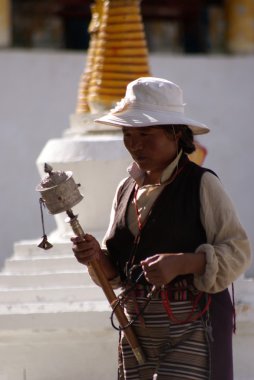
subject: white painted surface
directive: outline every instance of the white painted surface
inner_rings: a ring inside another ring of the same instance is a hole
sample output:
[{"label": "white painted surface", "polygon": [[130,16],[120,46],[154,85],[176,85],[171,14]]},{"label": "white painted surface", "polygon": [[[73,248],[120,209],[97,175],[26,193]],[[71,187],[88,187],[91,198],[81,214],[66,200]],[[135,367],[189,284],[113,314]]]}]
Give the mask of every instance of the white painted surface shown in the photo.
[{"label": "white painted surface", "polygon": [[111,330],[103,327],[94,334],[94,330],[87,331],[87,329],[76,329],[74,325],[73,327],[67,330],[56,330],[48,329],[47,331],[35,330],[22,330],[17,332],[7,331],[5,337],[1,337],[2,342],[8,340],[8,345],[0,344],[0,355],[1,359],[0,376],[0,380],[89,380],[96,380],[100,379],[113,380],[117,378],[117,353],[114,348],[117,343],[117,339],[116,335],[112,335]]}]

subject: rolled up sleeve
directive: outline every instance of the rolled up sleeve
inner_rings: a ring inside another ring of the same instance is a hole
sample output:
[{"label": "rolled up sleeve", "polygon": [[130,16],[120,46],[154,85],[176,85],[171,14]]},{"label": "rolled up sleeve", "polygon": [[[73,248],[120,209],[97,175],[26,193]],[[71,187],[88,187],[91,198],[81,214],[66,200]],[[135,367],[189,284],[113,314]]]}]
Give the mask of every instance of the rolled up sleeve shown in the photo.
[{"label": "rolled up sleeve", "polygon": [[197,289],[210,293],[215,293],[225,289],[243,273],[249,267],[251,259],[251,253],[250,244],[246,233],[240,222],[231,199],[225,191],[219,179],[211,173],[207,172],[202,177],[200,189],[201,215],[201,221],[207,234],[207,243],[199,246],[195,252],[204,252],[206,256],[206,266],[204,274],[200,275],[195,275],[194,282]]}]

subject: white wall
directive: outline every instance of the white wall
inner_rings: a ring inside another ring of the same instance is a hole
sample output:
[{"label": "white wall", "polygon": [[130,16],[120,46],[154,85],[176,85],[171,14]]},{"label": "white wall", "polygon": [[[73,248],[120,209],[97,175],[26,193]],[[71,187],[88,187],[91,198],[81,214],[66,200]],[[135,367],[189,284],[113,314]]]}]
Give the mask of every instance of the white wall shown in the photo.
[{"label": "white wall", "polygon": [[[20,240],[37,238],[41,236],[41,230],[38,197],[34,190],[39,180],[35,162],[46,142],[51,138],[60,137],[69,124],[69,116],[74,112],[79,78],[85,66],[85,54],[75,53],[2,50],[0,54],[0,126],[1,134],[0,167],[1,174],[0,187],[1,198],[0,203],[1,226],[0,233],[1,250],[0,255],[0,267],[13,251],[13,243]],[[254,119],[253,109],[254,89],[253,81],[254,75],[254,57],[194,56],[151,55],[150,62],[153,75],[169,79],[177,83],[183,88],[187,115],[207,123],[211,130],[210,134],[199,138],[199,141],[207,147],[208,155],[205,164],[217,172],[231,196],[235,204],[242,222],[246,229],[254,246],[254,233],[253,229],[254,211],[252,196],[254,192],[254,170],[252,166],[253,157]],[[55,225],[52,217],[46,217],[46,228],[49,233]]]}]

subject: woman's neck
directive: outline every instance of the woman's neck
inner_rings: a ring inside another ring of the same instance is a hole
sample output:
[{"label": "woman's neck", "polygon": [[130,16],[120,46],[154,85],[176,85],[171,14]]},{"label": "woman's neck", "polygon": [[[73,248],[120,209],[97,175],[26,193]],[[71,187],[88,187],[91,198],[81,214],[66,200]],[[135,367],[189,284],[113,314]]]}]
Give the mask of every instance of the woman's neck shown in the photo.
[{"label": "woman's neck", "polygon": [[154,184],[159,184],[161,179],[162,171],[155,171],[157,172],[151,171],[146,171],[145,174],[143,185]]},{"label": "woman's neck", "polygon": [[162,182],[168,181],[174,173],[178,168],[179,161],[182,156],[182,151],[180,151],[176,158],[167,165],[164,167],[158,168],[154,170],[146,170],[144,174],[144,176],[143,185],[154,184],[159,184]]}]

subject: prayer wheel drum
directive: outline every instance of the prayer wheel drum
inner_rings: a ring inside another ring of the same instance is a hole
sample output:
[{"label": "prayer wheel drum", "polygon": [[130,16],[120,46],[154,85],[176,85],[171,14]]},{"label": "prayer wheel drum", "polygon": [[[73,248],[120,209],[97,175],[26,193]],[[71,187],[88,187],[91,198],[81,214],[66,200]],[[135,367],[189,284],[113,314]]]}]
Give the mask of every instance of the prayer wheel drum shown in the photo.
[{"label": "prayer wheel drum", "polygon": [[48,173],[47,175],[40,183],[35,189],[41,193],[43,201],[47,207],[48,211],[52,214],[57,214],[65,211],[70,209],[77,204],[83,199],[83,195],[80,193],[78,187],[81,185],[76,184],[72,176],[73,173],[70,171],[53,171],[51,165],[45,164],[45,172]]}]

